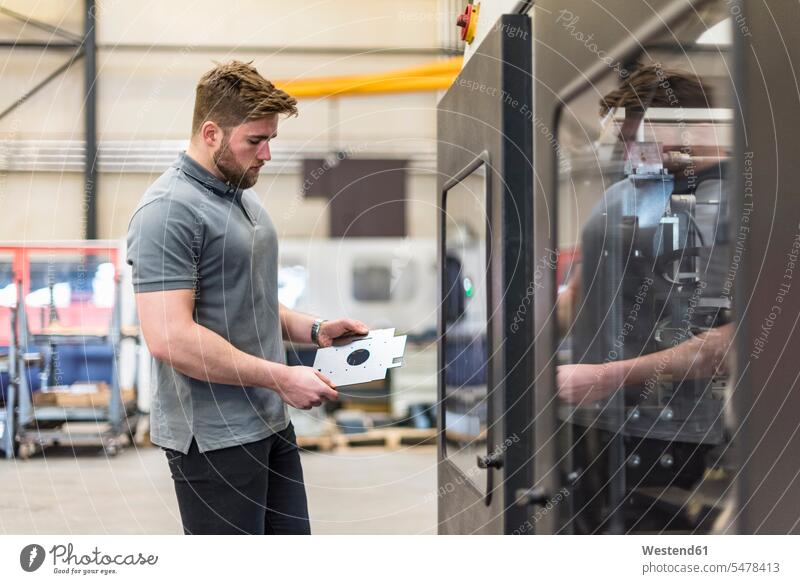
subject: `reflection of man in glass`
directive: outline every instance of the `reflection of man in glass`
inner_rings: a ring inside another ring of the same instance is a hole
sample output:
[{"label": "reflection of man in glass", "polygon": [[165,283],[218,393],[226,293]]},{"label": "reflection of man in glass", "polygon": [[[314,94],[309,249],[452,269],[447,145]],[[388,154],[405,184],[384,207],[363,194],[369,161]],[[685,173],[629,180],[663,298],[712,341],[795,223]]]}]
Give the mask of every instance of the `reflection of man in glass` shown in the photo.
[{"label": "reflection of man in glass", "polygon": [[[664,149],[656,154],[669,173],[652,175],[648,181],[634,175],[609,186],[601,203],[594,208],[582,231],[582,265],[573,270],[557,300],[560,330],[572,332],[573,364],[559,366],[557,374],[559,396],[569,403],[585,403],[608,397],[619,387],[640,388],[643,396],[653,380],[709,379],[723,367],[733,325],[725,324],[726,292],[721,290],[727,271],[727,252],[722,155],[717,144],[669,143],[670,138],[687,135],[672,131],[672,136],[658,136],[656,129],[643,127],[646,108],[711,108],[709,91],[697,76],[663,69],[658,64],[639,68],[622,86],[601,99],[601,116],[610,121],[618,107],[626,110],[618,134],[629,163],[636,165],[637,142],[660,142]],[[697,201],[688,211],[672,208],[679,204],[669,196],[680,193],[691,193]],[[679,278],[690,264],[697,272],[697,280]],[[706,223],[701,227],[695,217],[705,213]],[[676,240],[667,229],[674,229],[681,234]],[[679,249],[666,249],[679,238]],[[665,215],[681,217],[664,222]]]}]

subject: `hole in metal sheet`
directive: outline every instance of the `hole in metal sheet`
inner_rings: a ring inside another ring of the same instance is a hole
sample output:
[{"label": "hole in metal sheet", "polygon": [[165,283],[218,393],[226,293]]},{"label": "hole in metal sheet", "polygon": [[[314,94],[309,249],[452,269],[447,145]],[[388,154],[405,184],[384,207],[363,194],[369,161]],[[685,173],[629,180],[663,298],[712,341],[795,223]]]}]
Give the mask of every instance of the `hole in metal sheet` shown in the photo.
[{"label": "hole in metal sheet", "polygon": [[349,365],[355,366],[360,365],[365,362],[369,358],[370,354],[368,350],[364,349],[358,349],[349,354],[346,360]]}]

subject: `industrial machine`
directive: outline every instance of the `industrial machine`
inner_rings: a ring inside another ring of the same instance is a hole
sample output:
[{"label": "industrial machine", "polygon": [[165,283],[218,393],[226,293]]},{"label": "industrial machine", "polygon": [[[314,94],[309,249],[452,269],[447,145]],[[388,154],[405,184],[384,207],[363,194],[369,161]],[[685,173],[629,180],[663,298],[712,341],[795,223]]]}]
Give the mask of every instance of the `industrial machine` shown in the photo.
[{"label": "industrial machine", "polygon": [[279,251],[279,300],[288,307],[303,312],[322,315],[346,314],[369,323],[372,328],[396,328],[399,334],[410,334],[417,337],[432,336],[436,329],[436,313],[434,309],[436,297],[436,247],[433,238],[359,238],[333,240],[281,239]]},{"label": "industrial machine", "polygon": [[[402,368],[392,369],[385,380],[346,388],[340,394],[338,406],[377,413],[390,414],[393,419],[411,423],[411,410],[421,410],[425,417],[431,416],[436,399],[435,361],[436,305],[437,286],[436,247],[434,238],[357,238],[307,240],[281,239],[279,251],[279,299],[285,306],[303,312],[328,317],[343,315],[361,320],[374,329],[395,328],[398,335],[408,335],[408,347]],[[313,365],[316,351],[313,346],[287,345],[287,359],[290,364]],[[295,412],[296,426],[303,431],[310,431],[304,412]]]},{"label": "industrial machine", "polygon": [[439,103],[440,243],[439,378],[440,422],[438,510],[441,533],[796,533],[800,463],[786,454],[798,446],[799,398],[794,390],[799,369],[787,352],[798,351],[790,322],[800,310],[800,299],[790,296],[798,221],[775,219],[800,216],[790,165],[773,163],[790,156],[798,138],[779,122],[794,114],[792,101],[766,91],[800,52],[800,45],[777,30],[798,20],[787,5],[760,11],[751,4],[713,0],[667,0],[651,3],[554,1],[520,2],[515,11],[477,29],[487,31],[470,50],[462,72]]}]

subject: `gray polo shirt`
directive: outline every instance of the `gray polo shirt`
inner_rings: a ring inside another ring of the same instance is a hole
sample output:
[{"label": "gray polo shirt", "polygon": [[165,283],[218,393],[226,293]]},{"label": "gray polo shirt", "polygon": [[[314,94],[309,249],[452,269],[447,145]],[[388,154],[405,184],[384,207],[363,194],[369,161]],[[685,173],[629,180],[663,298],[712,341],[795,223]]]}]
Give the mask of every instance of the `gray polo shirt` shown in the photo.
[{"label": "gray polo shirt", "polygon": [[[127,239],[127,259],[133,270],[133,286],[136,293],[182,289],[193,289],[195,301],[194,321],[218,334],[242,351],[275,362],[285,363],[280,323],[277,291],[278,245],[275,228],[253,191],[237,189],[215,177],[184,153],[145,193],[130,221]],[[268,388],[219,384],[193,379],[179,372],[166,363],[155,360],[154,388],[151,405],[151,439],[157,445],[187,453],[193,436],[201,452],[257,441],[286,428],[289,420],[287,408],[276,392]]]}]

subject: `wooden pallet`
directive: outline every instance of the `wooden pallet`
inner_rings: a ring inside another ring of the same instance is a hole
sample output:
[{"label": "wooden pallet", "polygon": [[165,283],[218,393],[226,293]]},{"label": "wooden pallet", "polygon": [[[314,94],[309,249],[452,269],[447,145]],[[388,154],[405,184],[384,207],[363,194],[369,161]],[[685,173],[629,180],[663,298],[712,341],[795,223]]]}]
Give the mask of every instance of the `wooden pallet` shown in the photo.
[{"label": "wooden pallet", "polygon": [[[111,398],[111,390],[105,382],[82,382],[67,386],[61,386],[40,391],[33,394],[33,401],[34,407],[97,408],[108,408]],[[121,388],[120,393],[123,404],[128,404],[136,399],[134,388]]]},{"label": "wooden pallet", "polygon": [[314,451],[330,451],[334,446],[334,440],[332,434],[323,434],[325,435],[313,436],[297,436],[296,438],[298,446],[301,450]]},{"label": "wooden pallet", "polygon": [[338,433],[332,436],[335,449],[339,450],[362,446],[383,446],[389,450],[397,450],[404,446],[413,446],[427,444],[435,444],[437,432],[435,428],[427,429],[405,428],[376,428],[364,432],[348,434]]}]

